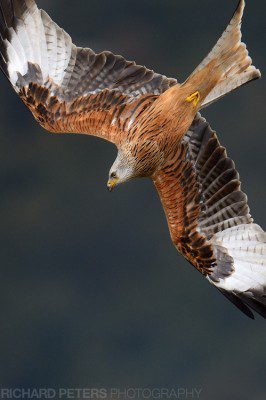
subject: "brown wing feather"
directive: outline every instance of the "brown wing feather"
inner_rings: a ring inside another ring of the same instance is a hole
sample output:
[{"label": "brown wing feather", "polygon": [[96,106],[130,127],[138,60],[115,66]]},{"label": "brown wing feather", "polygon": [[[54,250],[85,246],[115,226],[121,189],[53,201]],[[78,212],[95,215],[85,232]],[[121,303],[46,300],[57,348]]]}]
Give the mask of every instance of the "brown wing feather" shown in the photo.
[{"label": "brown wing feather", "polygon": [[58,97],[52,94],[52,89],[32,83],[27,87],[23,87],[19,93],[22,100],[32,113],[35,118],[41,125],[45,129],[54,133],[72,133],[89,134],[97,136],[114,143],[119,146],[120,140],[124,138],[129,121],[133,121],[139,113],[139,109],[144,110],[156,99],[156,96],[150,95],[144,95],[137,99],[128,100],[128,97],[119,92],[106,89],[99,93],[86,95],[69,102],[61,101]]},{"label": "brown wing feather", "polygon": [[252,222],[249,212],[246,195],[241,191],[239,176],[232,161],[227,157],[225,149],[221,146],[215,134],[205,120],[198,115],[178,149],[153,178],[156,187],[164,207],[168,222],[172,240],[179,251],[204,275],[212,275],[213,279],[230,273],[232,266],[231,260],[226,253],[220,253],[221,259],[217,262],[219,250],[211,243],[214,234],[231,227]]},{"label": "brown wing feather", "polygon": [[197,231],[198,223],[200,217],[201,209],[200,186],[196,178],[195,170],[190,162],[186,157],[187,147],[183,144],[174,158],[166,163],[162,168],[153,178],[153,180],[158,192],[166,214],[172,240],[178,251],[204,275],[211,273],[215,260],[211,244],[207,241],[206,237]]},{"label": "brown wing feather", "polygon": [[147,98],[159,95],[177,83],[175,79],[170,79],[107,51],[97,54],[89,48],[79,48],[74,45],[69,35],[55,24],[43,10],[39,10],[33,0],[1,0],[0,25],[0,66],[23,101],[30,109],[35,117],[45,129],[54,132],[68,132],[93,134],[116,143],[120,141],[121,128],[119,124],[124,122],[126,115],[125,110],[129,113],[141,104],[145,106]]},{"label": "brown wing feather", "polygon": [[227,157],[226,151],[220,144],[215,133],[204,119],[198,115],[182,142],[163,165],[153,179],[165,210],[172,239],[176,247],[185,257],[194,266],[238,308],[250,318],[254,318],[251,309],[266,318],[266,235],[262,228],[254,223],[250,215],[246,196],[241,190],[241,184],[233,161]]}]

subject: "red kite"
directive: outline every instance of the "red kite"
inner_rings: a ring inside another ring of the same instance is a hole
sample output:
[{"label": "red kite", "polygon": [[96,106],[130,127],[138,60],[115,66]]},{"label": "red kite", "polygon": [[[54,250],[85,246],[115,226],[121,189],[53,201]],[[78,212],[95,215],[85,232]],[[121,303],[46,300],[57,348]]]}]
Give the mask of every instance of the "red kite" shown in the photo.
[{"label": "red kite", "polygon": [[34,0],[0,0],[0,35],[1,69],[17,93],[39,123],[47,130],[54,133],[75,133],[95,135],[115,144],[119,152],[109,174],[108,188],[112,190],[115,186],[133,178],[148,177],[154,182],[166,214],[172,240],[178,251],[247,316],[254,318],[252,309],[266,318],[266,234],[251,218],[246,195],[242,192],[238,174],[232,160],[228,158],[225,148],[221,146],[215,133],[200,115],[199,110],[246,83],[260,77],[260,72],[253,65],[245,45],[241,40],[241,23],[245,2],[241,0],[227,28],[213,49],[183,84],[168,78],[107,51],[97,54],[92,49],[76,47],[68,34],[52,21],[48,15],[37,7]]}]

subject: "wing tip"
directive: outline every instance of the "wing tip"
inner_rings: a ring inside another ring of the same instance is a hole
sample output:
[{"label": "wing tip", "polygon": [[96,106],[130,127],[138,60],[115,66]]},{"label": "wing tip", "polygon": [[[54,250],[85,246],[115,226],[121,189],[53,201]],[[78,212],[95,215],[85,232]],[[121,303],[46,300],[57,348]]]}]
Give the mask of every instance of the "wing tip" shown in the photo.
[{"label": "wing tip", "polygon": [[[255,297],[255,294],[253,294],[253,299],[250,294],[244,293],[235,293],[228,291],[227,291],[216,286],[219,291],[233,304],[244,314],[249,318],[253,320],[255,320],[255,316],[253,312],[255,312],[263,318],[266,319],[266,302],[262,302],[260,297],[260,300]],[[263,297],[266,301],[266,296],[264,295]]]},{"label": "wing tip", "polygon": [[254,314],[251,310],[238,296],[231,292],[223,290],[219,288],[218,289],[234,306],[249,318],[253,320],[255,320],[255,318]]}]

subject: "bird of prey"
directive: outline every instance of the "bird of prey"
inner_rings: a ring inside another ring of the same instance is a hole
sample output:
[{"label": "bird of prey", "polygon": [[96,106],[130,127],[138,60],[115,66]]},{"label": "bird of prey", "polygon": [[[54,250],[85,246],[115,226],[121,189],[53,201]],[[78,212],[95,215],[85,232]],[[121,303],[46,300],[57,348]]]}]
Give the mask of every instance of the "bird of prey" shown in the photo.
[{"label": "bird of prey", "polygon": [[245,1],[241,0],[227,28],[212,50],[184,83],[180,84],[176,79],[169,78],[105,50],[98,54],[89,48],[76,47],[67,33],[51,20],[45,11],[38,9],[34,0],[0,0],[0,67],[14,89],[42,127],[53,133],[70,133],[94,135],[117,145],[118,155],[109,173],[108,187],[110,191],[116,186],[133,178],[147,177],[153,181],[164,208],[172,240],[177,250],[236,306],[250,318],[254,318],[253,310],[266,318],[266,235],[262,228],[253,222],[247,202],[247,197],[242,191],[238,173],[233,162],[227,155],[225,148],[221,146],[215,133],[198,111],[248,82],[260,77],[260,71],[253,66],[246,47],[242,41],[241,24]]}]

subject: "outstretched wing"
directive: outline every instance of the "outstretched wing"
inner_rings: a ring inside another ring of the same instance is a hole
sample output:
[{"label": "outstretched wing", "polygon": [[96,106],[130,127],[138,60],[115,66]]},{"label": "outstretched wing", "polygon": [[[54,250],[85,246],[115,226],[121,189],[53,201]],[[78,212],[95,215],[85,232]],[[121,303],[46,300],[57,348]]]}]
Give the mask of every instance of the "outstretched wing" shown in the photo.
[{"label": "outstretched wing", "polygon": [[121,128],[129,118],[133,118],[139,108],[145,109],[158,95],[177,83],[175,79],[169,79],[146,68],[106,51],[96,55],[90,48],[79,48],[74,45],[69,35],[54,23],[44,11],[38,9],[34,0],[0,0],[0,67],[9,80],[17,93],[32,112],[37,121],[46,129],[53,132],[62,132],[85,133],[96,135],[117,143],[121,132]]},{"label": "outstretched wing", "polygon": [[227,157],[226,150],[220,144],[215,133],[199,114],[195,119],[189,131],[184,138],[177,153],[166,163],[158,174],[154,177],[154,181],[164,207],[167,218],[172,239],[178,250],[230,300],[247,315],[252,318],[251,308],[266,318],[266,234],[258,225],[254,224],[249,212],[246,195],[242,192],[238,174],[232,160]]}]

